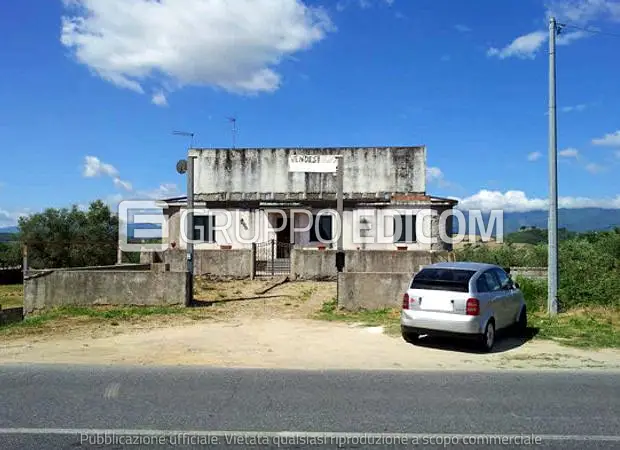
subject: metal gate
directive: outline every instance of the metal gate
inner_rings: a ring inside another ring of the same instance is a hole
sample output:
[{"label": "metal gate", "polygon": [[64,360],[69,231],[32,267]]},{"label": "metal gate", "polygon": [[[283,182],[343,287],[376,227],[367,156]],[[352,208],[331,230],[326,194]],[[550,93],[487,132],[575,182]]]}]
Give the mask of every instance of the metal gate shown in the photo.
[{"label": "metal gate", "polygon": [[278,242],[274,239],[267,242],[256,244],[255,259],[255,276],[268,276],[285,275],[290,273],[290,262],[291,250],[294,245],[290,243]]}]

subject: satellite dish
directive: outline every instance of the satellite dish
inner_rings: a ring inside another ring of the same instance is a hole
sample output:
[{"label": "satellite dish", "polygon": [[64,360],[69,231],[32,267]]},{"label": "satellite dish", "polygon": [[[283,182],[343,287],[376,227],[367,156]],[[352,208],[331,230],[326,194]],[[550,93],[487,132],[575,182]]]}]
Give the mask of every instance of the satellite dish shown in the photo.
[{"label": "satellite dish", "polygon": [[178,161],[176,165],[176,169],[179,174],[183,174],[186,173],[187,169],[187,161],[184,159],[182,159]]}]

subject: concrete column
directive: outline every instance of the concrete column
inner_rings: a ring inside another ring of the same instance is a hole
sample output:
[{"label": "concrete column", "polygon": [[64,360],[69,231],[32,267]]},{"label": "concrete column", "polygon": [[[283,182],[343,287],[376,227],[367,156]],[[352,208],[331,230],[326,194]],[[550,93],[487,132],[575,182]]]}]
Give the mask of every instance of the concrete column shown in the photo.
[{"label": "concrete column", "polygon": [[253,280],[255,279],[255,274],[256,270],[255,266],[256,262],[256,243],[252,243],[251,246],[251,252],[250,273],[250,279]]}]

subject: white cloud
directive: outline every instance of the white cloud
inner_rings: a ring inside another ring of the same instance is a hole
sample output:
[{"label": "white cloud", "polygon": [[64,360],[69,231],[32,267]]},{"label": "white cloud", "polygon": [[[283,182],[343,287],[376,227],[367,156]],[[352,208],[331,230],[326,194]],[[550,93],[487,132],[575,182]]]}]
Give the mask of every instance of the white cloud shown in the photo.
[{"label": "white cloud", "polygon": [[620,147],[620,129],[618,131],[604,135],[602,138],[596,138],[592,140],[592,144],[602,146]]},{"label": "white cloud", "polygon": [[156,188],[148,190],[141,190],[131,194],[125,193],[117,193],[109,195],[105,198],[105,202],[115,211],[117,211],[119,203],[124,200],[159,200],[180,195],[180,191],[177,185],[173,183],[162,183]]},{"label": "white cloud", "polygon": [[118,170],[113,166],[109,164],[103,162],[98,158],[94,156],[86,156],[83,171],[83,176],[88,178],[95,177],[102,175],[106,175],[112,177],[118,176]]},{"label": "white cloud", "polygon": [[465,25],[461,24],[458,24],[454,26],[455,29],[460,32],[471,32],[472,30],[471,28]]},{"label": "white cloud", "polygon": [[118,207],[120,202],[126,199],[124,195],[120,193],[116,193],[109,196],[105,199],[105,203],[109,205],[113,211],[117,212],[118,211]]},{"label": "white cloud", "polygon": [[440,59],[442,62],[447,62],[451,60],[451,55],[447,54],[443,55],[442,56]]},{"label": "white cloud", "polygon": [[5,227],[9,227],[16,226],[18,222],[19,217],[28,215],[28,212],[24,211],[8,211],[0,208],[0,227],[4,228]]},{"label": "white cloud", "polygon": [[440,187],[449,187],[453,185],[452,183],[446,180],[444,174],[439,167],[427,167],[426,172],[426,179],[427,183],[437,184]]},{"label": "white cloud", "polygon": [[[548,209],[548,200],[540,198],[528,198],[524,191],[508,191],[504,193],[497,191],[482,190],[473,195],[459,200],[459,209],[468,210],[478,209],[487,212],[494,209],[503,210],[506,212],[521,212],[537,210],[544,210]],[[614,198],[598,199],[583,197],[559,197],[557,205],[561,208],[579,208],[592,207],[620,209],[620,194]]]},{"label": "white cloud", "polygon": [[352,4],[356,5],[363,9],[367,9],[371,7],[375,4],[384,4],[389,7],[394,4],[395,0],[339,0],[336,4],[337,11],[343,11]]},{"label": "white cloud", "polygon": [[578,149],[569,147],[563,150],[559,151],[559,156],[567,158],[576,158],[580,155]]},{"label": "white cloud", "polygon": [[128,191],[132,191],[133,188],[131,183],[120,178],[118,170],[111,164],[105,163],[95,156],[86,156],[84,161],[83,174],[84,177],[89,178],[97,177],[103,175],[112,178],[113,182],[116,187]]},{"label": "white cloud", "polygon": [[607,19],[620,21],[620,3],[616,0],[551,0],[547,2],[548,11],[548,15],[554,15],[558,20],[570,22],[582,25],[597,19]]},{"label": "white cloud", "polygon": [[163,91],[159,91],[155,93],[154,93],[152,97],[152,103],[158,106],[167,106],[168,104],[166,96]]},{"label": "white cloud", "polygon": [[146,191],[142,191],[138,193],[139,196],[150,199],[164,199],[170,197],[178,196],[180,193],[179,187],[173,183],[162,183],[158,188]]},{"label": "white cloud", "polygon": [[548,38],[547,33],[542,31],[536,31],[525,35],[520,36],[513,40],[510,44],[503,48],[499,49],[492,47],[487,52],[487,56],[491,57],[495,56],[502,60],[511,57],[516,57],[524,59],[533,59],[536,53]]},{"label": "white cloud", "polygon": [[323,8],[306,6],[301,0],[238,0],[234,2],[202,0],[169,0],[165,1],[137,0],[64,0],[66,14],[62,19],[61,43],[70,50],[78,62],[87,66],[103,79],[120,87],[143,93],[147,82],[174,88],[190,85],[216,87],[239,93],[274,92],[281,85],[281,77],[275,70],[282,59],[300,51],[309,49],[334,29],[329,17]]},{"label": "white cloud", "polygon": [[[528,34],[518,37],[508,45],[501,49],[492,47],[487,50],[487,56],[502,59],[513,57],[524,59],[534,59],[537,53],[548,40],[548,32],[544,31],[535,31]],[[589,33],[582,31],[576,31],[572,32],[565,32],[556,38],[556,43],[558,46],[567,45],[578,40],[589,36]]]},{"label": "white cloud", "polygon": [[437,167],[429,167],[426,169],[426,173],[427,181],[429,182],[433,182],[443,178],[443,172]]},{"label": "white cloud", "polygon": [[542,157],[542,153],[540,152],[532,152],[527,155],[527,160],[530,161],[536,161]]},{"label": "white cloud", "polygon": [[[616,14],[620,20],[620,3],[613,0],[553,0],[547,2],[547,17],[554,15],[559,22],[566,21],[584,25],[588,22],[600,17],[612,17]],[[503,59],[511,57],[517,57],[523,59],[533,59],[544,43],[548,41],[548,30],[539,30],[518,37],[506,46],[500,49],[493,47],[488,49],[487,56]],[[588,37],[592,34],[583,30],[573,30],[564,26],[555,39],[558,46],[568,45],[578,40]]]},{"label": "white cloud", "polygon": [[568,32],[564,31],[556,37],[556,44],[559,46],[568,45],[573,42],[587,37],[591,36],[591,33],[579,30],[580,31]]},{"label": "white cloud", "polygon": [[561,107],[561,111],[566,113],[571,112],[580,112],[586,109],[587,105],[585,104],[579,104],[577,105]]},{"label": "white cloud", "polygon": [[117,177],[118,178],[114,178],[114,185],[119,188],[121,188],[127,191],[132,191],[132,185],[130,182],[122,180],[121,179]]},{"label": "white cloud", "polygon": [[606,170],[605,169],[604,167],[595,163],[589,163],[585,165],[585,169],[592,174],[597,174],[602,172]]}]

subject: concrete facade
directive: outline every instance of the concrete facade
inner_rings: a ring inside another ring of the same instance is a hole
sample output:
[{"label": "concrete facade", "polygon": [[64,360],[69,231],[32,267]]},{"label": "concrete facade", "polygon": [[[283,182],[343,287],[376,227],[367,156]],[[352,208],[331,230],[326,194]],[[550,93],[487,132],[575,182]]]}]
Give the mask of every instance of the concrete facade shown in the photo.
[{"label": "concrete facade", "polygon": [[240,149],[191,149],[189,154],[196,157],[194,187],[197,200],[214,201],[334,199],[336,191],[336,178],[332,173],[317,173],[289,172],[289,155],[341,155],[344,161],[344,184],[345,198],[381,198],[397,193],[424,193],[426,189],[426,148],[422,146],[412,147],[366,147],[344,148],[262,148]]},{"label": "concrete facade", "polygon": [[357,272],[347,272],[338,274],[339,289],[338,292],[338,306],[346,310],[354,311],[361,310],[372,310],[388,308],[400,308],[402,303],[402,297],[405,292],[413,274],[408,272],[402,273],[398,272],[388,273],[382,272],[378,273],[368,272],[363,273]]},{"label": "concrete facade", "polygon": [[[445,211],[450,212],[457,201],[426,195],[426,147],[402,147],[235,149],[191,149],[189,155],[195,157],[195,207],[194,211],[195,229],[203,230],[202,238],[194,242],[196,272],[238,277],[249,268],[246,258],[253,245],[274,242],[297,249],[335,248],[339,226],[336,210],[336,178],[334,173],[296,172],[291,169],[289,157],[312,158],[342,156],[344,165],[343,249],[350,251],[452,251],[451,244],[441,237],[451,236],[452,220],[442,221],[439,216]],[[168,249],[158,260],[171,264],[171,271],[185,265],[185,257],[164,254],[186,249],[186,196],[161,200],[167,220],[168,235],[164,238]],[[326,227],[331,230],[331,239],[316,239],[318,224],[322,222],[318,215],[331,216]],[[331,269],[299,272],[333,276]],[[408,228],[407,238],[399,238],[398,228],[403,224]],[[208,254],[221,249],[238,253]],[[307,267],[314,267],[314,262],[308,262]],[[285,260],[289,256],[276,256]]]},{"label": "concrete facade", "polygon": [[145,306],[184,305],[186,286],[184,273],[180,272],[125,270],[81,270],[55,270],[43,271],[28,277],[24,281],[24,315],[26,316],[37,311],[64,306],[93,306],[97,305],[126,306],[134,305]]},{"label": "concrete facade", "polygon": [[[453,247],[440,239],[442,231],[448,234],[451,227],[451,220],[442,224],[439,218],[443,212],[452,208],[450,204],[439,202],[412,201],[404,204],[348,207],[343,211],[343,248],[350,250],[395,250],[400,247],[410,250],[421,250],[450,251]],[[214,216],[215,226],[212,241],[195,243],[194,248],[198,250],[215,250],[224,245],[234,249],[250,249],[253,243],[266,242],[281,237],[276,219],[282,217],[293,226],[290,231],[288,241],[301,248],[316,248],[322,243],[310,241],[310,228],[316,225],[312,220],[312,216],[325,213],[332,216],[332,226],[335,233],[338,218],[333,212],[334,208],[327,205],[323,208],[281,205],[250,208],[234,208],[226,209],[215,206],[211,208],[198,206],[194,216]],[[173,248],[186,249],[186,242],[183,238],[186,227],[186,219],[185,208],[181,206],[169,206],[166,212],[168,216],[169,245]],[[411,215],[415,216],[416,239],[406,242],[395,242],[394,216]]]}]

